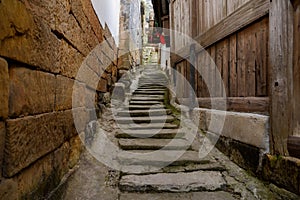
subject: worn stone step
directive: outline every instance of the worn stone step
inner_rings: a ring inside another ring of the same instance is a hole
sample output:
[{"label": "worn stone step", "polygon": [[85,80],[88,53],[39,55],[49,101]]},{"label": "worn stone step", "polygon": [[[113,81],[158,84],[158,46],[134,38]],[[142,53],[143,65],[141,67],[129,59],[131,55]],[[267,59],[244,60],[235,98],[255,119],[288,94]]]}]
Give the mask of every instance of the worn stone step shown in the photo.
[{"label": "worn stone step", "polygon": [[[158,166],[186,166],[189,164],[206,164],[213,163],[216,161],[212,158],[207,156],[206,158],[202,159],[199,158],[199,156],[198,152],[194,151],[172,150],[161,150],[155,154],[153,151],[144,151],[140,150],[138,151],[131,151],[133,154],[120,153],[118,157],[119,162],[124,165],[135,165]],[[139,153],[139,156],[135,155],[134,153]]]},{"label": "worn stone step", "polygon": [[169,123],[173,121],[174,121],[175,118],[174,117],[169,115],[164,115],[166,116],[160,116],[142,117],[119,117],[115,118],[115,119],[117,123],[126,124],[134,122],[137,123],[163,123],[161,122]]},{"label": "worn stone step", "polygon": [[166,87],[168,83],[166,82],[161,82],[155,81],[157,82],[151,81],[152,82],[148,81],[150,82],[138,82],[140,83],[137,85],[142,86],[159,87]]},{"label": "worn stone step", "polygon": [[152,93],[148,94],[135,94],[135,93],[131,96],[134,97],[148,98],[146,97],[150,98],[148,97],[153,98],[164,98],[164,95],[160,94],[159,95],[157,94],[150,94]]},{"label": "worn stone step", "polygon": [[164,115],[169,114],[167,115],[171,114],[171,110],[169,109],[156,109],[154,110],[127,110],[118,112],[117,116],[127,117],[132,116],[130,117],[145,116],[157,116]]},{"label": "worn stone step", "polygon": [[139,192],[182,192],[209,191],[216,191],[224,189],[226,187],[226,183],[220,172],[212,171],[196,171],[198,172],[180,173],[166,173],[146,175],[127,175],[122,177],[119,184],[120,191]]},{"label": "worn stone step", "polygon": [[179,126],[175,124],[167,123],[141,123],[139,124],[131,123],[129,124],[119,124],[119,127],[122,129],[143,129],[141,130],[150,129],[177,129]]},{"label": "worn stone step", "polygon": [[226,167],[217,162],[211,162],[213,163],[193,164],[195,163],[190,164],[186,164],[181,166],[167,166],[162,168],[162,167],[150,165],[122,165],[122,169],[121,169],[124,175],[144,175],[158,173],[175,173],[184,172],[205,171],[218,171],[222,172],[226,171]]},{"label": "worn stone step", "polygon": [[165,91],[147,91],[141,90],[137,90],[132,94],[135,95],[142,95],[153,96],[151,95],[155,96],[160,95],[164,95],[165,93]]},{"label": "worn stone step", "polygon": [[167,87],[167,84],[162,84],[156,85],[152,83],[153,84],[149,83],[147,84],[140,84],[138,85],[138,89],[164,89],[164,91]]},{"label": "worn stone step", "polygon": [[174,137],[180,138],[184,137],[185,133],[180,129],[154,129],[138,130],[134,130],[130,129],[126,130],[120,130],[117,130],[116,137],[119,138],[150,138],[169,139],[176,138]]},{"label": "worn stone step", "polygon": [[[164,148],[164,150],[180,150],[189,149],[190,145],[187,140],[183,139],[153,139],[148,138],[144,139],[119,139],[119,145],[121,149],[126,150],[158,150]],[[172,144],[170,143],[172,140]]]},{"label": "worn stone step", "polygon": [[231,194],[227,192],[219,191],[217,192],[200,192],[180,193],[121,193],[120,196],[120,200],[137,200],[135,199],[142,200],[163,200],[161,199],[168,200],[236,200],[236,198]]},{"label": "worn stone step", "polygon": [[165,109],[166,107],[166,106],[162,104],[157,104],[155,105],[129,105],[129,106],[124,108],[124,109],[129,110],[150,110]]},{"label": "worn stone step", "polygon": [[141,87],[143,88],[138,88],[134,91],[141,91],[148,92],[146,91],[151,92],[156,91],[161,92],[165,92],[166,90],[166,88],[145,88]]},{"label": "worn stone step", "polygon": [[149,105],[162,104],[162,102],[160,101],[130,101],[130,105]]},{"label": "worn stone step", "polygon": [[133,96],[131,99],[131,101],[161,101],[159,102],[164,101],[164,97],[146,96]]}]

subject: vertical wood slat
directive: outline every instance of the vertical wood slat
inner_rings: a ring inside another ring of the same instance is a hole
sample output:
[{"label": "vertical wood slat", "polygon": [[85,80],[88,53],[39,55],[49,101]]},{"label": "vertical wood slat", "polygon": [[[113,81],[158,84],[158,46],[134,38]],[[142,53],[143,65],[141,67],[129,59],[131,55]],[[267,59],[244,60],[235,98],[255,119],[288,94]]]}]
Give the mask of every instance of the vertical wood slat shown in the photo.
[{"label": "vertical wood slat", "polygon": [[[216,44],[216,65],[217,67],[216,66],[215,80],[217,77],[218,72],[222,77],[223,61],[223,44],[222,42],[218,42],[220,43]],[[216,83],[215,87],[216,93],[217,98],[222,96],[221,85]]]},{"label": "vertical wood slat", "polygon": [[256,88],[255,69],[255,55],[257,55],[255,50],[256,30],[260,28],[258,23],[256,23],[256,24],[250,27],[245,30],[245,39],[244,37],[245,43],[245,51],[246,49],[245,56],[245,71],[246,69],[245,75],[246,73],[245,80],[245,84],[246,96],[249,97],[254,97],[256,92]]},{"label": "vertical wood slat", "polygon": [[267,89],[268,81],[268,42],[266,41],[270,40],[268,38],[269,28],[268,23],[269,25],[269,19],[265,17],[260,24],[260,28],[258,30],[256,44],[256,59],[255,57],[256,63],[256,80],[257,84],[256,91],[256,96],[262,97],[263,96],[268,96],[268,87]]},{"label": "vertical wood slat", "polygon": [[291,82],[292,72],[291,68],[292,62],[292,58],[290,50],[292,46],[293,36],[292,26],[289,25],[291,21],[291,1],[272,0],[271,4],[270,13],[270,58],[271,80],[270,82],[271,92],[271,154],[288,155],[287,144],[288,135],[291,135],[291,101],[290,103],[291,95]]},{"label": "vertical wood slat", "polygon": [[209,69],[210,71],[209,67],[210,61],[210,49],[206,49],[207,52],[202,53],[205,55],[203,57],[204,61],[203,59],[204,64],[203,67],[204,65],[203,76],[204,76],[203,83],[204,83],[203,92],[204,97],[210,97],[208,87],[207,85],[210,84]]},{"label": "vertical wood slat", "polygon": [[205,91],[204,93],[205,88],[203,76],[204,76],[204,73],[203,72],[205,68],[204,56],[203,56],[205,52],[206,51],[201,51],[198,55],[198,64],[199,80],[198,78],[199,82],[198,84],[199,88],[200,89],[198,89],[200,97],[204,97],[205,95]]},{"label": "vertical wood slat", "polygon": [[231,36],[229,40],[230,40],[230,56],[229,61],[230,59],[230,64],[229,71],[230,69],[229,92],[229,96],[233,97],[237,97],[238,93],[237,76],[237,34],[235,34]]},{"label": "vertical wood slat", "polygon": [[245,44],[245,32],[243,31],[239,33],[238,32],[237,43],[237,68],[238,94],[239,97],[245,97],[246,95],[246,74],[245,53],[246,49]]},{"label": "vertical wood slat", "polygon": [[208,83],[211,87],[210,96],[212,97],[216,97],[218,96],[216,88],[216,82],[215,78],[216,70],[215,62],[216,58],[216,46],[214,45],[213,44],[210,48],[210,57],[208,57],[209,76],[209,83]]},{"label": "vertical wood slat", "polygon": [[223,95],[229,96],[229,40],[227,37],[223,43],[223,67],[222,72],[223,82],[225,90],[225,94],[222,95],[225,96]]}]

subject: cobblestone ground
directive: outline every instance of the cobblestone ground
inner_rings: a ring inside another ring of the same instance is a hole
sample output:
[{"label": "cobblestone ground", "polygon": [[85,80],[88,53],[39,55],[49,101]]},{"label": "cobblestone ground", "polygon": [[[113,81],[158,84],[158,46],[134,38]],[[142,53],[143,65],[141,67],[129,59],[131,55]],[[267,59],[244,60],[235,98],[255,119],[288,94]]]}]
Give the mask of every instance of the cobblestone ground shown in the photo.
[{"label": "cobblestone ground", "polygon": [[299,197],[274,185],[262,182],[241,169],[215,148],[204,158],[199,158],[199,148],[205,136],[196,130],[197,138],[190,137],[194,135],[188,121],[179,117],[177,112],[166,101],[166,90],[165,85],[167,81],[163,73],[157,71],[148,66],[139,81],[138,88],[133,94],[129,103],[118,110],[115,117],[108,108],[99,121],[101,128],[105,130],[109,139],[123,151],[118,153],[115,158],[120,164],[122,172],[111,169],[98,161],[86,151],[82,156],[78,169],[69,179],[66,183],[62,199],[69,200],[79,199],[124,200],[134,199],[145,200],[155,200],[162,199],[169,200],[228,199],[299,199]]}]

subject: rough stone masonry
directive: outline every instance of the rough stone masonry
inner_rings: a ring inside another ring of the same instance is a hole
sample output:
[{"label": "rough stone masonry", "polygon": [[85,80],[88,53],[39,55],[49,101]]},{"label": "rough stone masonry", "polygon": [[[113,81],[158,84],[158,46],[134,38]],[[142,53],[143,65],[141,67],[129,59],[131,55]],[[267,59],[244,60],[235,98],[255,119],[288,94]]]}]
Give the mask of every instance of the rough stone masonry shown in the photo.
[{"label": "rough stone masonry", "polygon": [[[90,88],[83,83],[78,83],[85,89],[86,93],[92,92],[92,89],[96,89],[98,96],[88,105],[83,95],[77,103],[73,104],[73,108],[85,115],[89,114],[103,95],[111,90],[113,84],[117,78],[117,54],[118,50],[107,27],[102,27],[94,11],[90,0],[63,0],[59,1],[51,0],[1,0],[0,5],[0,105],[0,161],[1,165],[0,182],[0,199],[38,199],[44,197],[58,185],[63,177],[72,169],[77,162],[82,148],[81,142],[75,129],[72,114],[72,92],[75,78],[78,70],[87,55],[99,44],[103,42],[102,48],[95,51],[84,64],[89,65],[91,72],[100,80],[97,88]],[[105,61],[109,66],[100,65],[103,69],[95,68],[100,60]]]}]

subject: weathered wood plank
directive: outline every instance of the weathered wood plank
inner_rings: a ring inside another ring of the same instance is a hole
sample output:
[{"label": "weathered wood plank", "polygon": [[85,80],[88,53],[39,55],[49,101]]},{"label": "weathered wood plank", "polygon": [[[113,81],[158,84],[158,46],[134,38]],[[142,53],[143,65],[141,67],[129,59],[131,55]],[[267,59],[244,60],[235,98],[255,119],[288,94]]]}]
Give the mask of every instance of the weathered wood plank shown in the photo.
[{"label": "weathered wood plank", "polygon": [[249,0],[226,0],[227,2],[227,15],[230,15],[232,13],[240,7]]},{"label": "weathered wood plank", "polygon": [[288,155],[287,144],[288,136],[292,134],[291,121],[291,94],[292,62],[293,58],[292,57],[293,53],[291,52],[293,39],[293,32],[291,24],[293,24],[291,21],[292,18],[291,13],[293,10],[290,1],[272,0],[271,4],[270,13],[270,58],[271,80],[271,109],[271,154]]},{"label": "weathered wood plank", "polygon": [[206,97],[210,97],[209,91],[207,86],[210,82],[209,72],[210,56],[210,49],[208,49],[206,53],[205,51],[203,54],[204,71],[203,69],[203,81],[204,85],[203,90],[203,96]]},{"label": "weathered wood plank", "polygon": [[[269,115],[269,98],[267,97],[245,97],[247,98],[239,97],[228,97],[230,98],[226,98],[227,111],[245,112],[250,113],[257,113]],[[213,99],[216,107],[214,108],[222,110],[224,106],[224,100],[223,98],[198,98],[198,103],[200,108],[204,108],[211,109],[211,103],[212,99]],[[180,99],[180,100],[183,104],[188,105],[190,99],[186,98],[182,98],[184,99]]]},{"label": "weathered wood plank", "polygon": [[215,64],[216,56],[216,49],[215,45],[212,45],[210,48],[210,57],[208,57],[208,61],[209,73],[209,83],[208,81],[209,86],[211,86],[210,96],[213,97],[217,97],[216,84],[216,68]]},{"label": "weathered wood plank", "polygon": [[184,62],[185,72],[185,79],[186,77],[185,86],[185,97],[189,97],[190,95],[190,87],[192,87],[190,78],[190,64],[187,60]]},{"label": "weathered wood plank", "polygon": [[[216,57],[216,73],[215,77],[216,79],[218,74],[220,74],[222,77],[223,61],[223,49],[224,47],[222,42],[218,42],[220,43],[216,44],[216,52],[217,50]],[[216,83],[215,87],[216,93],[216,97],[221,97],[222,95],[221,84]]]},{"label": "weathered wood plank", "polygon": [[[222,20],[214,26],[209,29],[209,30],[206,29],[207,25],[205,23],[201,30],[207,30],[200,35],[195,38],[195,39],[201,46],[205,48],[230,35],[245,27],[250,24],[269,13],[270,1],[268,0],[258,0],[254,1],[249,1],[239,8],[233,13]],[[182,57],[175,57],[177,63],[185,57],[189,55],[189,45],[185,46],[187,47],[182,48],[177,51],[179,55],[186,55]],[[205,0],[204,5],[204,11],[206,11],[206,7],[208,3]],[[210,15],[204,12],[202,15]],[[200,51],[203,49],[196,49],[196,51]]]},{"label": "weathered wood plank", "polygon": [[223,94],[224,97],[224,95],[229,96],[229,40],[228,38],[224,40],[223,45],[223,65],[222,74],[223,82],[225,89],[225,94]]},{"label": "weathered wood plank", "polygon": [[268,45],[269,23],[269,19],[266,17],[260,22],[259,27],[257,30],[256,50],[256,55],[255,59],[256,63],[256,96],[268,96],[268,87],[267,89],[268,83],[268,79],[267,75],[269,70],[268,69]]},{"label": "weathered wood plank", "polygon": [[256,93],[255,64],[256,48],[255,46],[256,42],[256,32],[260,27],[258,23],[257,23],[252,26],[245,29],[245,39],[244,37],[245,42],[245,46],[244,46],[246,51],[245,54],[245,62],[246,72],[245,81],[246,96],[250,96],[254,97]]},{"label": "weathered wood plank", "polygon": [[247,88],[246,85],[246,60],[245,62],[246,56],[246,51],[247,53],[246,45],[246,41],[245,31],[242,31],[238,33],[237,46],[237,57],[238,55],[237,62],[237,72],[238,90],[238,96],[241,97],[245,97]]},{"label": "weathered wood plank", "polygon": [[229,85],[229,96],[233,97],[237,97],[238,93],[237,76],[237,34],[235,34],[231,36],[229,40],[230,40],[230,64],[229,68],[230,72]]}]

